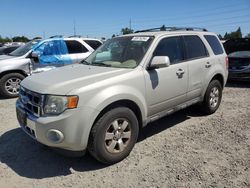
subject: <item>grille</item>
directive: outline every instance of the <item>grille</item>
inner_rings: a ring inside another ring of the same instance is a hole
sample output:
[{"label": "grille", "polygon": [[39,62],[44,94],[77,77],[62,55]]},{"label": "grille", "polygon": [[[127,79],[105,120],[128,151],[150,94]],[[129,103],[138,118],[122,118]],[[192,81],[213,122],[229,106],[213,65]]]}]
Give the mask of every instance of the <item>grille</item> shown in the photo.
[{"label": "grille", "polygon": [[37,117],[39,117],[41,114],[41,108],[43,100],[43,99],[42,95],[39,94],[26,89],[22,87],[21,88],[19,92],[19,98],[25,109],[26,110],[33,115]]}]

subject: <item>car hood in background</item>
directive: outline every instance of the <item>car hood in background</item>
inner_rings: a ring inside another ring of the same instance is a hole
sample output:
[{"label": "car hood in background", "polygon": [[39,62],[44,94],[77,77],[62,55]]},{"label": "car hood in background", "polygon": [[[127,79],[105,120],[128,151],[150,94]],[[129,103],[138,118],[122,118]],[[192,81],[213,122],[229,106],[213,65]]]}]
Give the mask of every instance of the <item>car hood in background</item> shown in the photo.
[{"label": "car hood in background", "polygon": [[22,58],[22,56],[20,57],[13,56],[7,55],[0,55],[0,63],[2,60],[13,59],[18,59]]}]

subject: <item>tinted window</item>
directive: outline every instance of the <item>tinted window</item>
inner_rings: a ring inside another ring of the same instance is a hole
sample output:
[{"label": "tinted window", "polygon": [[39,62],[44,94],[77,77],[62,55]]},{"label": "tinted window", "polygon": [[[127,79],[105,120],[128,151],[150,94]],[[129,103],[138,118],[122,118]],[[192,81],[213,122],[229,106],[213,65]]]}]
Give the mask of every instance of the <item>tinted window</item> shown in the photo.
[{"label": "tinted window", "polygon": [[4,52],[6,54],[8,54],[17,49],[19,46],[13,46],[15,47],[10,47],[5,49]]},{"label": "tinted window", "polygon": [[198,36],[184,36],[184,40],[186,49],[186,59],[191,59],[203,57],[207,56],[208,54],[206,49],[205,46],[201,40]]},{"label": "tinted window", "polygon": [[102,44],[101,42],[94,40],[84,40],[84,42],[85,42],[91,47],[95,50]]},{"label": "tinted window", "polygon": [[209,44],[212,49],[214,54],[216,55],[221,54],[223,54],[223,50],[221,45],[217,38],[215,36],[211,35],[204,35],[205,38]]},{"label": "tinted window", "polygon": [[67,40],[65,41],[68,49],[69,54],[82,53],[88,52],[87,48],[80,43],[80,42],[72,40]]},{"label": "tinted window", "polygon": [[162,40],[160,42],[156,48],[154,54],[154,56],[168,56],[170,60],[170,63],[173,64],[181,61],[185,58],[183,58],[183,54],[181,38],[179,37],[170,37]]}]

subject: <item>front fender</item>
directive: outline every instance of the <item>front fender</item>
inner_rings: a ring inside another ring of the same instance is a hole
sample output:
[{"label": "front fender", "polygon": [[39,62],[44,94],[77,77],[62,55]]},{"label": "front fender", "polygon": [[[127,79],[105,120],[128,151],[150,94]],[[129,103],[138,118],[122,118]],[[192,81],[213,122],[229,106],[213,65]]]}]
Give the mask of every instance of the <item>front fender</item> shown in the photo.
[{"label": "front fender", "polygon": [[112,86],[103,90],[99,92],[95,95],[90,98],[86,104],[86,105],[99,111],[102,111],[104,108],[113,103],[122,100],[129,100],[135,103],[139,108],[141,112],[142,118],[144,120],[146,119],[147,115],[147,108],[146,104],[145,97],[142,92],[135,88],[129,86],[121,85]]}]

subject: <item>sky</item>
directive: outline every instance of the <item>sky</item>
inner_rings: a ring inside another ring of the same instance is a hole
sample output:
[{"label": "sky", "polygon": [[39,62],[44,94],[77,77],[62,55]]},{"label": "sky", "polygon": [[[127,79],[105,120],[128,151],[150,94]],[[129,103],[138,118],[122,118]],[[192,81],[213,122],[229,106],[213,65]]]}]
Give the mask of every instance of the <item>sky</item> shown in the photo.
[{"label": "sky", "polygon": [[208,29],[208,30],[224,36],[225,32],[230,32],[235,31],[240,25],[243,36],[250,33],[250,0],[128,0],[124,1],[118,0],[50,0],[0,0],[0,35],[3,37],[11,37],[23,35],[29,38],[33,38],[38,36],[47,38],[53,35],[64,35],[66,36],[74,34],[74,28],[77,35],[81,35],[85,37],[90,37],[99,38],[104,37],[108,38],[115,34],[120,34],[121,28],[130,27],[134,30],[139,30],[157,27],[164,26],[191,27],[200,27]]}]

